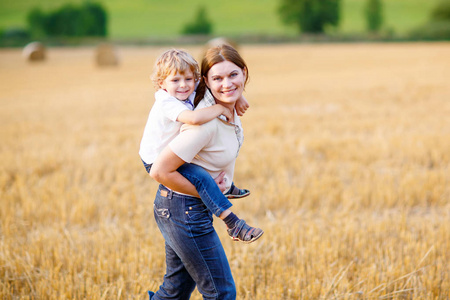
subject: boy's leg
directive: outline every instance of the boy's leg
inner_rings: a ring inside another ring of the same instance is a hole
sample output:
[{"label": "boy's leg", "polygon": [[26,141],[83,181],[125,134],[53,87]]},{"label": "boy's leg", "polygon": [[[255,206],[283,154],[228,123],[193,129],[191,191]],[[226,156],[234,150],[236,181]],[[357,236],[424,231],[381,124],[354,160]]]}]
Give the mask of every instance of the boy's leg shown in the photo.
[{"label": "boy's leg", "polygon": [[233,181],[232,184],[229,190],[225,195],[228,199],[242,198],[250,195],[250,191],[246,189],[241,189],[235,186]]},{"label": "boy's leg", "polygon": [[[202,201],[209,210],[218,217],[226,210],[228,210],[229,215],[221,217],[226,217],[224,220],[228,228],[228,233],[233,240],[238,241],[242,241],[248,243],[255,241],[260,238],[263,233],[263,230],[247,225],[245,221],[238,218],[228,209],[232,206],[231,202],[225,197],[218,187],[217,184],[208,172],[201,167],[193,164],[185,163],[176,170],[190,181],[196,188],[200,196]],[[227,218],[231,218],[236,221],[230,222],[226,221]]]},{"label": "boy's leg", "polygon": [[147,164],[141,157],[141,160],[148,174],[149,172],[150,174],[150,172],[152,165],[153,164]]},{"label": "boy's leg", "polygon": [[176,170],[187,179],[195,186],[198,193],[203,202],[212,213],[218,217],[222,214],[221,213],[232,206],[232,204],[223,194],[210,174],[206,170],[201,167],[194,164],[185,163]]}]

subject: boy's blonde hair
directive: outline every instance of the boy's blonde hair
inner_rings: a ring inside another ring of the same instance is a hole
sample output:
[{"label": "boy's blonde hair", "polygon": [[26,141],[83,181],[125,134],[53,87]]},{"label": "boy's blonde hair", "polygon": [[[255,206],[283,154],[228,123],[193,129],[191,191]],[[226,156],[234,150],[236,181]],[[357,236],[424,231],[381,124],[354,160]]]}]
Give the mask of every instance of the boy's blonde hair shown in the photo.
[{"label": "boy's blonde hair", "polygon": [[153,72],[151,78],[156,88],[160,88],[160,83],[166,79],[169,75],[177,72],[181,74],[185,74],[186,70],[190,70],[193,74],[196,82],[200,79],[199,67],[197,62],[190,54],[183,50],[175,49],[170,49],[161,54],[157,60],[155,64]]}]

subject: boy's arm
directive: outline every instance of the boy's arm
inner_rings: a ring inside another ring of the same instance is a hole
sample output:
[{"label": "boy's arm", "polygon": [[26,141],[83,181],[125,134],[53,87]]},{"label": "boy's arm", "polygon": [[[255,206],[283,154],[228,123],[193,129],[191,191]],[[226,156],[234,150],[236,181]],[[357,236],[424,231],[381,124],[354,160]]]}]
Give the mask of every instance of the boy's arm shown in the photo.
[{"label": "boy's arm", "polygon": [[245,112],[249,107],[249,104],[243,95],[237,100],[237,101],[235,105],[236,113],[237,111],[238,116],[243,116]]},{"label": "boy's arm", "polygon": [[208,107],[192,111],[190,110],[185,110],[181,112],[178,116],[177,121],[187,124],[194,125],[200,125],[208,122],[223,114],[227,119],[231,118],[230,112],[223,106],[219,104],[215,104],[215,105]]}]

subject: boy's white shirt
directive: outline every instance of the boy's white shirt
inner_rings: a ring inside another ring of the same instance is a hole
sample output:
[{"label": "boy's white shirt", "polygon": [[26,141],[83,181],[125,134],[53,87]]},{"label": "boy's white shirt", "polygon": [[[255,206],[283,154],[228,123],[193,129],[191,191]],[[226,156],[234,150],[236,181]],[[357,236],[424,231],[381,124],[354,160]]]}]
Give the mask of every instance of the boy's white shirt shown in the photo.
[{"label": "boy's white shirt", "polygon": [[140,146],[139,155],[144,162],[148,164],[152,164],[161,151],[179,134],[182,123],[177,121],[177,119],[180,113],[186,110],[192,110],[192,106],[195,96],[195,91],[190,95],[187,100],[182,101],[168,94],[167,91],[160,89],[155,94],[155,102],[150,112],[144,131]]}]

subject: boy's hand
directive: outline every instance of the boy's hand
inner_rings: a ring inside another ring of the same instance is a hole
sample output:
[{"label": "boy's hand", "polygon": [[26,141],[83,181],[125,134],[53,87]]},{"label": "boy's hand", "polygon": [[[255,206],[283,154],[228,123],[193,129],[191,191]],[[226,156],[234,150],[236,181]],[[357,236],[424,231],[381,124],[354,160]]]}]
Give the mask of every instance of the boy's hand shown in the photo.
[{"label": "boy's hand", "polygon": [[223,107],[222,116],[223,114],[226,118],[228,122],[231,118],[232,120],[232,115],[228,108]]},{"label": "boy's hand", "polygon": [[245,112],[249,107],[249,104],[246,99],[242,95],[237,101],[235,105],[236,113],[237,111],[238,116],[243,116]]},{"label": "boy's hand", "polygon": [[225,172],[222,171],[214,180],[217,184],[219,188],[222,192],[224,192],[226,188],[226,181],[224,180]]}]

